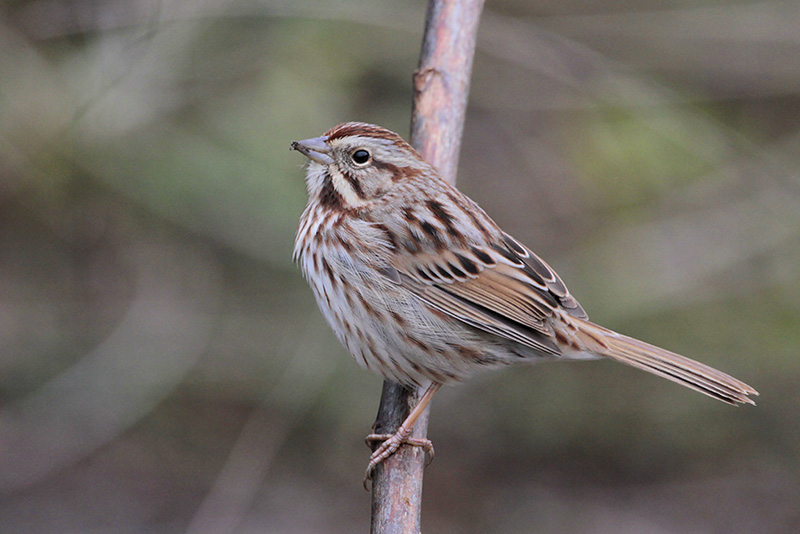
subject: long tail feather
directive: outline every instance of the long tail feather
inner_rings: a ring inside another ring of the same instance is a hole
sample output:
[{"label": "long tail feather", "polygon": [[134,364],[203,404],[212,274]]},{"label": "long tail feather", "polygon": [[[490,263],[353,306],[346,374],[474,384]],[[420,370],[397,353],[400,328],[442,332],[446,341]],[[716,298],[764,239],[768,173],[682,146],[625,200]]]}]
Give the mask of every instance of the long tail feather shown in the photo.
[{"label": "long tail feather", "polygon": [[571,322],[578,328],[577,334],[591,351],[601,356],[612,359],[657,375],[685,386],[732,405],[739,403],[756,404],[748,395],[759,395],[755,389],[741,381],[723,372],[688,358],[630,337],[615,332],[585,320],[572,318]]}]

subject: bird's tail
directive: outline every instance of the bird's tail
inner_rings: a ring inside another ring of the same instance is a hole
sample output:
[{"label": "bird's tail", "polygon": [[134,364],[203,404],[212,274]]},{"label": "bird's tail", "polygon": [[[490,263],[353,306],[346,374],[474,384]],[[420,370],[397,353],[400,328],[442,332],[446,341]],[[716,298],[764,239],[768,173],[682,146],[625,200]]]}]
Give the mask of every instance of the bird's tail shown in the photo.
[{"label": "bird's tail", "polygon": [[578,329],[574,334],[589,352],[627,364],[662,377],[698,391],[719,400],[732,405],[739,403],[756,404],[748,395],[759,395],[755,389],[734,377],[696,361],[627,336],[615,332],[585,320],[570,317],[569,322]]}]

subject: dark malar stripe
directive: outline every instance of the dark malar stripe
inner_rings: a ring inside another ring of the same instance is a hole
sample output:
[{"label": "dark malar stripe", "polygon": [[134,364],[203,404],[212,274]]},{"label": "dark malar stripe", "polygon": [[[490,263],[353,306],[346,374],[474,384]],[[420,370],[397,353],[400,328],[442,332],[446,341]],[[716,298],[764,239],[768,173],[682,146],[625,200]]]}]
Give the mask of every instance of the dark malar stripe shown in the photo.
[{"label": "dark malar stripe", "polygon": [[341,196],[334,186],[329,175],[326,175],[322,189],[320,193],[320,204],[326,208],[334,210],[344,210],[344,202]]},{"label": "dark malar stripe", "polygon": [[363,190],[359,181],[353,176],[343,171],[342,175],[348,182],[358,197],[363,200],[366,198]]}]

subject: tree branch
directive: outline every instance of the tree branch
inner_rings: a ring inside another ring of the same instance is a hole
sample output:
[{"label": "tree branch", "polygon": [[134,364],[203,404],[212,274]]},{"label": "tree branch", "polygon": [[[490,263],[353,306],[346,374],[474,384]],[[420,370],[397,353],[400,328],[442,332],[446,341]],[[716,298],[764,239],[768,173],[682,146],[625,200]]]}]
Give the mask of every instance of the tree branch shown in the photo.
[{"label": "tree branch", "polygon": [[[429,163],[438,169],[442,177],[451,183],[455,182],[478,25],[484,0],[430,0],[418,70],[414,74],[414,107],[411,124],[411,143]],[[420,448],[404,446],[377,467],[373,475],[371,533],[376,534],[418,534],[420,530],[421,497],[425,454]],[[394,433],[421,396],[423,391],[410,391],[397,384],[385,381],[378,414],[375,424],[375,433],[388,434]],[[415,426],[411,437],[426,438],[429,411],[427,409]]]},{"label": "tree branch", "polygon": [[429,163],[433,165],[444,179],[455,185],[461,138],[463,130],[479,19],[484,0],[431,0],[429,4],[419,66],[414,75],[414,108],[411,127],[411,143]]}]

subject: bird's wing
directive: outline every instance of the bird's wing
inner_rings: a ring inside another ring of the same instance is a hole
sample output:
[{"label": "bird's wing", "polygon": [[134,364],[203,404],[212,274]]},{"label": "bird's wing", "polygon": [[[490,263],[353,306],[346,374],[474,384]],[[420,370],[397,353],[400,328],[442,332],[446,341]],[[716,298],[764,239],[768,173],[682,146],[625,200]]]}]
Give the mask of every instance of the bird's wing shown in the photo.
[{"label": "bird's wing", "polygon": [[552,330],[548,322],[556,309],[578,318],[586,318],[586,314],[558,276],[543,260],[510,236],[503,234],[503,241],[488,245],[397,256],[392,268],[393,272],[387,274],[435,309],[474,327],[549,354],[557,354],[561,352],[554,340]]},{"label": "bird's wing", "polygon": [[503,243],[480,247],[404,256],[385,274],[398,284],[404,286],[433,308],[476,328],[534,349],[543,354],[560,355],[565,344],[576,350],[603,356],[655,374],[696,390],[729,404],[745,403],[754,404],[748,396],[758,394],[752,387],[720,371],[685,357],[609,330],[589,322],[584,311],[568,291],[557,275],[547,264],[518,242],[504,234]]}]

